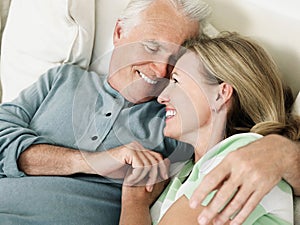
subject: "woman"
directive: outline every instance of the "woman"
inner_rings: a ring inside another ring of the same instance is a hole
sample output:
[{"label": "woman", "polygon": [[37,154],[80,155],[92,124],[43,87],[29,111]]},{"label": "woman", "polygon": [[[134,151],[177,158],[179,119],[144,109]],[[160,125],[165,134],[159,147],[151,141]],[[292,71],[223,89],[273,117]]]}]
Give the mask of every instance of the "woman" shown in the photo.
[{"label": "woman", "polygon": [[[203,208],[213,197],[215,192],[208,195],[202,206],[195,209],[189,208],[189,201],[193,192],[205,175],[221,161],[226,154],[265,135],[274,133],[281,134],[295,140],[300,138],[300,125],[299,118],[290,114],[290,100],[291,94],[280,79],[279,72],[273,61],[263,49],[253,41],[234,33],[223,33],[218,37],[211,39],[205,37],[195,41],[188,42],[186,46],[188,50],[178,61],[172,73],[170,84],[159,96],[158,101],[166,106],[166,125],[164,129],[165,135],[190,144],[194,146],[194,159],[187,162],[179,174],[173,178],[163,193],[151,208],[151,220],[149,209],[163,185],[159,184],[154,189],[153,193],[147,193],[142,187],[129,187],[123,186],[122,209],[120,224],[150,224],[152,219],[154,224],[208,224],[204,219],[198,221],[197,217]],[[286,182],[281,180],[275,188],[263,198],[258,207],[253,211],[244,224],[293,224],[293,214],[292,190]],[[227,210],[226,205],[220,206],[220,210]],[[243,193],[243,187],[239,187],[239,193]]]}]

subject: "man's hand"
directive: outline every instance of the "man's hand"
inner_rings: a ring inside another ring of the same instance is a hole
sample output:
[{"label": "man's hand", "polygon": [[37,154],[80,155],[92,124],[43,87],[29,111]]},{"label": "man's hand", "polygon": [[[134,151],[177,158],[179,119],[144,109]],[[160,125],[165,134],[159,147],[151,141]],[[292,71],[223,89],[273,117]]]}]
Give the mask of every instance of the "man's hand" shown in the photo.
[{"label": "man's hand", "polygon": [[[286,179],[289,183],[299,188],[300,176],[300,161],[300,152],[297,145],[291,141],[278,135],[269,135],[261,139],[235,151],[227,155],[221,163],[208,174],[205,177],[193,194],[190,201],[190,206],[194,208],[203,201],[207,194],[218,188],[216,195],[206,208],[204,208],[198,219],[199,223],[203,225],[210,221],[214,221],[216,225],[223,224],[236,212],[238,212],[230,224],[242,224],[249,215],[263,198],[282,178]],[[220,207],[225,205],[227,206],[219,213]],[[229,200],[229,204],[225,204]]]}]

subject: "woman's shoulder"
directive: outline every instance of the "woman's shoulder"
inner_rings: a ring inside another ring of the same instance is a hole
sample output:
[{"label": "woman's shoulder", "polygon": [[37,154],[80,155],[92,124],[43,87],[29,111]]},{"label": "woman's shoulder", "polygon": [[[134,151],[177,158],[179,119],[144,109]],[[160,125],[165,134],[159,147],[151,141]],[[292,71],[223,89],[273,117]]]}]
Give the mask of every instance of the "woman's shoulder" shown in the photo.
[{"label": "woman's shoulder", "polygon": [[229,137],[223,140],[217,144],[209,150],[207,152],[196,164],[201,163],[210,159],[214,157],[221,156],[223,156],[235,150],[259,139],[263,137],[262,135],[255,133],[239,133],[241,134],[236,134]]},{"label": "woman's shoulder", "polygon": [[259,139],[264,136],[254,133],[242,133],[234,135],[233,135],[223,140],[216,145],[207,152],[200,160],[195,163],[193,170],[190,176],[191,177],[196,180],[197,179],[201,178],[201,180],[203,176],[208,173],[213,169],[224,159],[227,154],[240,148],[250,143]]}]

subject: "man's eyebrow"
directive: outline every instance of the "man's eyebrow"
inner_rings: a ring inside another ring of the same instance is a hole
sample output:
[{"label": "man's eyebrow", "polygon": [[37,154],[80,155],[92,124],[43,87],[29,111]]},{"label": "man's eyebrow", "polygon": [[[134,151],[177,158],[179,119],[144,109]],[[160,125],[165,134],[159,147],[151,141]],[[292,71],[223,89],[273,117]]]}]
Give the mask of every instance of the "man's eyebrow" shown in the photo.
[{"label": "man's eyebrow", "polygon": [[144,40],[143,43],[146,44],[151,44],[151,45],[159,47],[162,46],[159,41],[155,40]]}]

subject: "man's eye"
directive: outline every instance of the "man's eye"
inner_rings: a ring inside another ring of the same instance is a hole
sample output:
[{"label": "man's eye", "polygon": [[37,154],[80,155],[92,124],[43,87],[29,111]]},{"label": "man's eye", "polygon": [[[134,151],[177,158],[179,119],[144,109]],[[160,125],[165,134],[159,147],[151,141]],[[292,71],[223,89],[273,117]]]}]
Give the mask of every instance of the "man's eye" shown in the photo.
[{"label": "man's eye", "polygon": [[145,45],[144,46],[147,52],[152,53],[159,51],[158,50],[158,48],[153,46]]}]

